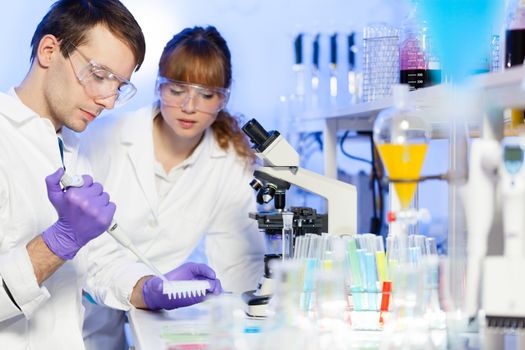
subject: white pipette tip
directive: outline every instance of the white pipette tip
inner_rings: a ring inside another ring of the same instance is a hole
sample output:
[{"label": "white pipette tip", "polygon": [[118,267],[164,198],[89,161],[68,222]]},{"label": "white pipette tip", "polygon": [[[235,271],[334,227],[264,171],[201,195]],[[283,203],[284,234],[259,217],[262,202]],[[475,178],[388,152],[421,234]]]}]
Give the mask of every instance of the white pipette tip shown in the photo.
[{"label": "white pipette tip", "polygon": [[176,299],[201,296],[206,295],[206,291],[210,286],[209,282],[205,280],[195,280],[173,281],[168,280],[160,270],[149,261],[145,256],[141,254],[128,237],[124,233],[116,222],[112,222],[107,232],[113,236],[120,244],[127,248],[132,252],[160,278],[163,280],[163,294],[168,295],[169,299]]},{"label": "white pipette tip", "polygon": [[205,296],[208,289],[211,287],[209,281],[205,280],[186,280],[182,281],[163,281],[163,294],[168,295],[169,299],[174,299],[187,298],[192,297]]},{"label": "white pipette tip", "polygon": [[[190,297],[205,296],[207,289],[211,288],[209,281],[205,280],[170,281],[144,256],[138,250],[116,222],[113,220],[107,231],[115,240],[135,254],[139,260],[151,269],[163,282],[163,294],[167,294],[170,299],[179,298],[186,298]],[[81,187],[84,183],[82,176],[72,175],[65,173],[60,180],[62,185],[64,188],[73,187]]]},{"label": "white pipette tip", "polygon": [[73,187],[82,187],[84,183],[83,177],[82,176],[74,175],[69,175],[68,173],[64,173],[60,180],[61,183],[64,188]]}]

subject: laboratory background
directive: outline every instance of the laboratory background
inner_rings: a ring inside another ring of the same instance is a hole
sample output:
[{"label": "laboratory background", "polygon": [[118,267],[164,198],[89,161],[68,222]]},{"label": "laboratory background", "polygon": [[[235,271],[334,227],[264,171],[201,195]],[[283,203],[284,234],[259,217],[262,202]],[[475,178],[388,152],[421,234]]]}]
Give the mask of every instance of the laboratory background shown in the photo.
[{"label": "laboratory background", "polygon": [[[525,71],[521,67],[525,53],[525,3],[519,0],[173,0],[122,0],[143,28],[147,45],[145,61],[132,80],[139,92],[119,111],[105,111],[103,117],[138,109],[154,100],[157,65],[164,44],[184,27],[214,25],[227,41],[232,54],[233,82],[227,109],[249,123],[245,131],[260,156],[261,173],[255,175],[259,214],[254,216],[261,233],[280,241],[270,243],[283,261],[274,271],[272,287],[264,291],[264,284],[240,301],[230,296],[197,307],[160,314],[137,310],[130,311],[129,342],[137,349],[180,349],[184,347],[222,349],[525,349],[525,307],[521,290],[525,260],[525,193],[523,109],[525,105]],[[34,28],[53,1],[34,0],[10,2],[0,14],[0,35],[4,49],[0,58],[0,88],[5,91],[22,80],[29,67],[30,41]],[[275,148],[265,147],[275,135]],[[204,308],[213,326],[203,320]],[[286,197],[286,206],[277,201]]]}]

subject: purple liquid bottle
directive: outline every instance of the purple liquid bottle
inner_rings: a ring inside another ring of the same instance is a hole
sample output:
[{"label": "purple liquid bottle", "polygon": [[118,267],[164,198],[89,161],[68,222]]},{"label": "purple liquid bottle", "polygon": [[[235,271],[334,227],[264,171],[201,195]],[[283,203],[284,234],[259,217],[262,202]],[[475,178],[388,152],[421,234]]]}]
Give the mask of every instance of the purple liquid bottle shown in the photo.
[{"label": "purple liquid bottle", "polygon": [[511,14],[510,14],[506,32],[505,53],[505,68],[509,68],[518,65],[522,65],[525,59],[525,0],[520,0],[517,6]]},{"label": "purple liquid bottle", "polygon": [[[507,69],[516,66],[522,65],[525,59],[525,0],[519,0],[519,2],[509,15],[506,32],[505,33],[505,54],[504,58],[505,62],[505,69]],[[512,126],[516,126],[525,122],[525,110],[513,109],[512,108],[511,113]]]},{"label": "purple liquid bottle", "polygon": [[426,24],[418,15],[418,0],[412,0],[412,9],[405,21],[403,25],[403,32],[401,37],[400,50],[400,83],[409,85],[411,90],[429,86],[439,83],[441,80],[441,72],[437,58],[432,53],[432,48]]}]

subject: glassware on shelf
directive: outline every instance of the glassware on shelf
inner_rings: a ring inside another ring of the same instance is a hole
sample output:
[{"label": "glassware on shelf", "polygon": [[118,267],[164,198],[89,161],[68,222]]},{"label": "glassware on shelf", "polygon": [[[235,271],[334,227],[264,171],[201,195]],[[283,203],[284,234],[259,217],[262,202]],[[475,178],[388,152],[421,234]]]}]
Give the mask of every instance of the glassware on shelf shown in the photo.
[{"label": "glassware on shelf", "polygon": [[480,64],[484,64],[488,53],[489,45],[494,28],[498,28],[498,22],[502,17],[502,12],[505,1],[499,0],[419,0],[419,6],[423,18],[428,25],[428,29],[432,34],[432,40],[435,44],[442,69],[442,80],[459,84],[465,82],[468,76],[482,68]]},{"label": "glassware on shelf", "polygon": [[364,64],[363,71],[363,101],[367,102],[386,97],[391,95],[391,89],[393,85],[399,82],[399,30],[386,24],[379,23],[369,25],[364,28],[363,35],[363,60]]},{"label": "glassware on shelf", "polygon": [[[525,0],[519,0],[515,7],[511,9],[508,18],[505,35],[505,44],[504,65],[505,69],[520,65],[522,65],[525,59]],[[512,125],[516,126],[524,123],[525,117],[524,110],[518,109],[512,109],[510,112]]]},{"label": "glassware on shelf", "polygon": [[525,0],[519,0],[517,6],[509,13],[508,22],[506,27],[505,44],[505,68],[509,68],[518,65],[522,65],[525,58]]},{"label": "glassware on shelf", "polygon": [[502,67],[501,62],[501,53],[500,36],[498,35],[494,35],[492,36],[491,45],[491,57],[490,70],[491,72],[495,72],[499,71]]},{"label": "glassware on shelf", "polygon": [[347,35],[347,61],[348,65],[347,76],[348,93],[350,98],[350,104],[358,103],[361,99],[362,91],[362,72],[358,72],[357,69],[356,58],[358,50],[356,44],[356,32],[352,32]]},{"label": "glassware on shelf", "polygon": [[433,51],[433,47],[426,22],[420,15],[419,6],[419,0],[411,0],[411,9],[402,26],[400,45],[400,83],[409,85],[411,90],[429,86],[439,83],[441,80],[441,73],[438,61]]},{"label": "glassware on shelf", "polygon": [[294,63],[292,68],[296,75],[295,88],[295,94],[299,100],[303,100],[305,93],[305,68],[303,58],[303,42],[304,34],[300,33],[295,36],[294,42]]}]

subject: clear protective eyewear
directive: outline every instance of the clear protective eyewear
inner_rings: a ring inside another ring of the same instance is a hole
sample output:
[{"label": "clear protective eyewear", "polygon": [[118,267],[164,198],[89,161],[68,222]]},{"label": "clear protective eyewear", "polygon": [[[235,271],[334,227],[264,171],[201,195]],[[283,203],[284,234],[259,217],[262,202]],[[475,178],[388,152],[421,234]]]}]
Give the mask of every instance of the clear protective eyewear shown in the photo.
[{"label": "clear protective eyewear", "polygon": [[194,109],[207,114],[216,114],[225,107],[228,101],[230,90],[225,88],[213,87],[173,80],[159,76],[157,79],[156,90],[163,104],[172,107],[185,107],[191,99],[194,105]]},{"label": "clear protective eyewear", "polygon": [[111,97],[115,97],[115,106],[121,106],[127,102],[136,94],[137,90],[135,86],[127,79],[113,72],[103,65],[99,64],[85,56],[77,47],[73,46],[79,54],[88,64],[82,68],[78,72],[75,68],[71,60],[71,54],[68,55],[71,64],[77,78],[81,85],[83,85],[87,93],[90,97],[103,99]]}]

